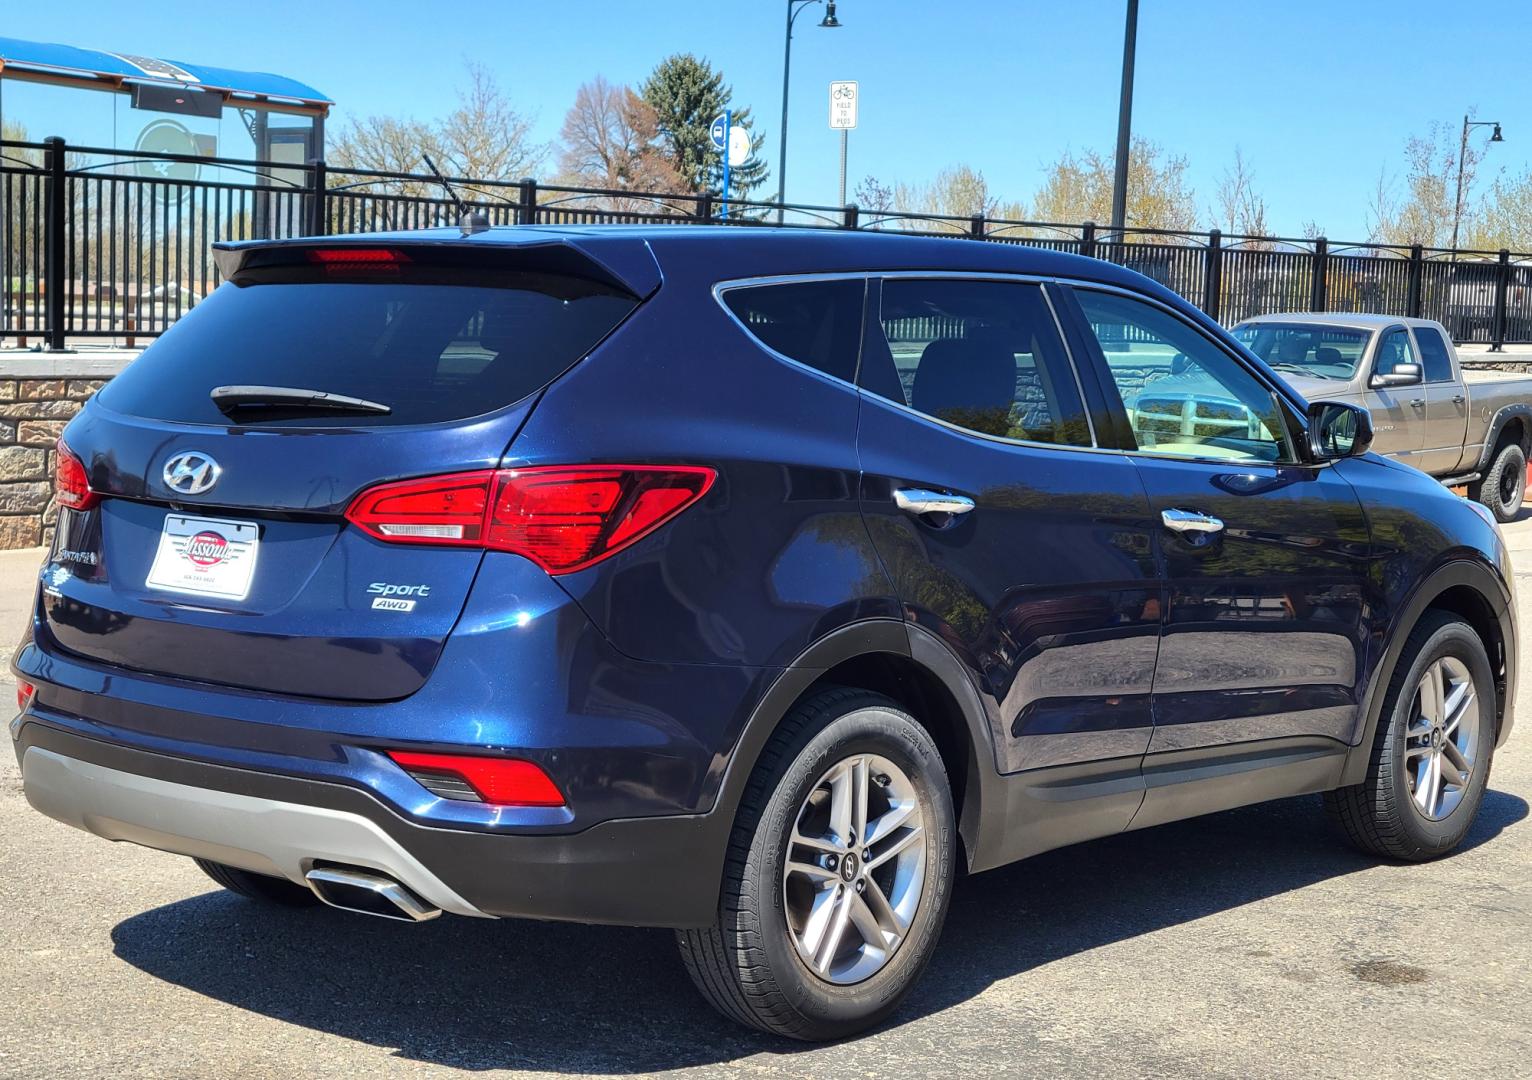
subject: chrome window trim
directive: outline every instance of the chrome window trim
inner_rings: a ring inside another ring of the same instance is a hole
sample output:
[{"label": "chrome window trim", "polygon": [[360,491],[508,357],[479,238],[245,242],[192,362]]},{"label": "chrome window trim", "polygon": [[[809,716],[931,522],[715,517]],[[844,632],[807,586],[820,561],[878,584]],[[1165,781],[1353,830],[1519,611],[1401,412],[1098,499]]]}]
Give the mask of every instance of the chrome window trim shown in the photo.
[{"label": "chrome window trim", "polygon": [[841,388],[848,388],[860,395],[860,389],[854,380],[846,380],[778,351],[759,338],[724,302],[724,293],[737,289],[780,284],[793,284],[817,281],[859,280],[863,283],[862,324],[859,330],[857,366],[859,372],[861,351],[864,344],[867,294],[871,275],[864,271],[782,275],[715,282],[711,290],[714,299],[726,317],[731,321],[760,349],[774,358]]},{"label": "chrome window trim", "polygon": [[[1157,307],[1184,323],[1230,357],[1266,387],[1288,402],[1300,426],[1300,434],[1306,436],[1303,410],[1246,361],[1170,305],[1156,297],[1118,285],[1086,279],[1021,272],[899,269],[895,270],[868,269],[852,271],[811,272],[760,276],[722,280],[712,285],[712,292],[722,311],[768,354],[824,380],[856,391],[863,400],[896,409],[922,421],[971,439],[1002,445],[1065,452],[1117,455],[1156,461],[1177,461],[1221,466],[1246,465],[1254,467],[1322,469],[1335,463],[1330,461],[1314,462],[1298,460],[1287,462],[1238,461],[1229,459],[1145,453],[1141,450],[1101,447],[1086,404],[1086,422],[1092,426],[1093,446],[1046,443],[987,435],[954,425],[888,399],[780,353],[761,343],[722,301],[722,293],[735,288],[806,281],[860,279],[869,283],[875,279],[956,279],[1049,284],[1114,293]],[[1076,383],[1080,383],[1079,364],[1060,325],[1047,288],[1043,289],[1074,371]],[[1375,333],[1371,346],[1382,337]],[[1082,405],[1087,403],[1082,391]]]}]

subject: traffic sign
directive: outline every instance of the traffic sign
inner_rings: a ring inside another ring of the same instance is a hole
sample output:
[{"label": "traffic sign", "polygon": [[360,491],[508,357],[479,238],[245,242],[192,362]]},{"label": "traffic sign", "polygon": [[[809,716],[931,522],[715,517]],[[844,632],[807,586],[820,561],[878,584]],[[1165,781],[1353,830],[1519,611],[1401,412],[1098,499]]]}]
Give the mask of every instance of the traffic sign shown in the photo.
[{"label": "traffic sign", "polygon": [[854,129],[857,125],[858,113],[858,83],[854,81],[838,81],[830,83],[829,108],[829,125],[831,129],[840,130]]},{"label": "traffic sign", "polygon": [[740,167],[747,162],[751,154],[751,139],[748,131],[742,127],[734,126],[729,130],[727,156],[729,166],[734,167]]},{"label": "traffic sign", "polygon": [[730,128],[730,119],[728,113],[723,113],[716,117],[710,128],[710,137],[714,148],[722,152],[727,148]]}]

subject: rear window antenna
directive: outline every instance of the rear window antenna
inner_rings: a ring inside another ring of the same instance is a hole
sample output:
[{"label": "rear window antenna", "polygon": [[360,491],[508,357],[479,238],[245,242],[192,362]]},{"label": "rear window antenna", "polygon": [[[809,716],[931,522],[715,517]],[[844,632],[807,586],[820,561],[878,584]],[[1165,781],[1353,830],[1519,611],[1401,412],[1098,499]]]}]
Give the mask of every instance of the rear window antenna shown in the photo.
[{"label": "rear window antenna", "polygon": [[468,236],[488,230],[490,226],[488,215],[481,210],[472,210],[461,198],[446,177],[427,154],[423,152],[422,157],[428,168],[445,190],[459,212],[459,225],[462,236]]}]

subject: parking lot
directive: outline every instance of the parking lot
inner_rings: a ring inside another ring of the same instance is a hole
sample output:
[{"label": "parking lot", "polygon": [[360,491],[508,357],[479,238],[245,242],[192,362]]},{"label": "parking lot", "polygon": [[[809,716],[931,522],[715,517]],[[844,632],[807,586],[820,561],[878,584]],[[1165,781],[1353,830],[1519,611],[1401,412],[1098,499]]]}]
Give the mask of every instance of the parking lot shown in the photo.
[{"label": "parking lot", "polygon": [[[868,1036],[835,1046],[806,1047],[750,1034],[719,1019],[693,994],[666,931],[446,919],[411,927],[322,910],[266,910],[219,891],[186,859],[93,839],[30,811],[8,747],[0,763],[0,1076],[215,1076],[685,1073],[784,1076],[1331,1076],[1532,1075],[1532,709],[1523,675],[1520,732],[1496,760],[1481,818],[1463,851],[1431,866],[1386,866],[1353,853],[1328,835],[1316,797],[1284,801],[1063,850],[959,883],[937,961],[896,1019]],[[0,553],[0,621],[8,650],[25,617],[38,551]],[[1532,518],[1507,528],[1522,568],[1517,574],[1523,612],[1532,598]]]}]

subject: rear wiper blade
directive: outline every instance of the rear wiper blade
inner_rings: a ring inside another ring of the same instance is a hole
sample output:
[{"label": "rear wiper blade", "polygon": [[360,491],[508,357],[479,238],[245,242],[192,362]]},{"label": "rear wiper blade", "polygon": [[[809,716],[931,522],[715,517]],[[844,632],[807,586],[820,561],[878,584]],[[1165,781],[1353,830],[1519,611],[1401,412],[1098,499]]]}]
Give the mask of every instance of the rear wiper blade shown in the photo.
[{"label": "rear wiper blade", "polygon": [[366,399],[305,388],[261,385],[228,385],[212,388],[210,397],[218,408],[225,412],[241,407],[262,408],[294,408],[338,412],[350,412],[386,415],[392,412],[391,406]]}]

